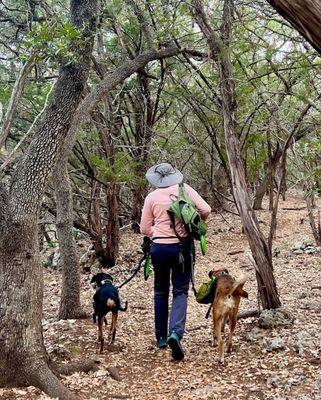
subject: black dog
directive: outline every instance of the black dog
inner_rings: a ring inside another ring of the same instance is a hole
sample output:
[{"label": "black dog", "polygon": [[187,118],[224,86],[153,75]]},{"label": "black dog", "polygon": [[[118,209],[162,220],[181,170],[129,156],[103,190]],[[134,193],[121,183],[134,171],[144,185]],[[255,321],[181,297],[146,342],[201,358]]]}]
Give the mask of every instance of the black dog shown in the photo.
[{"label": "black dog", "polygon": [[92,277],[91,284],[94,288],[98,288],[96,292],[93,297],[94,302],[93,303],[94,311],[93,318],[96,323],[96,315],[98,318],[98,342],[100,342],[100,352],[102,353],[104,345],[103,330],[103,320],[107,324],[106,318],[105,317],[108,312],[112,312],[112,320],[110,328],[109,337],[109,343],[111,344],[115,341],[117,319],[118,315],[118,311],[127,311],[127,300],[125,307],[122,308],[119,295],[118,290],[113,284],[113,279],[110,274],[102,273],[98,273]]}]

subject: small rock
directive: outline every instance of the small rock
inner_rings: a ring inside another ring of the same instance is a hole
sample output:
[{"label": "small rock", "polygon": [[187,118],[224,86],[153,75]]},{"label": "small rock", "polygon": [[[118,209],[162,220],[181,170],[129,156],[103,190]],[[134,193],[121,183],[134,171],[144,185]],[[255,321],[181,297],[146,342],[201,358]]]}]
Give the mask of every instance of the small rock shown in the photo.
[{"label": "small rock", "polygon": [[305,248],[304,251],[306,254],[313,254],[317,252],[317,249],[313,246],[309,246]]},{"label": "small rock", "polygon": [[258,322],[258,327],[266,329],[270,329],[278,327],[288,327],[292,325],[294,321],[294,317],[286,310],[281,308],[279,309],[263,310],[260,315]]},{"label": "small rock", "polygon": [[284,350],[286,346],[285,345],[284,340],[280,337],[278,337],[271,340],[268,340],[266,343],[266,347],[268,352],[283,350]]},{"label": "small rock", "polygon": [[99,378],[99,377],[103,377],[107,375],[109,373],[105,370],[102,369],[98,370],[95,374],[95,376]]},{"label": "small rock", "polygon": [[303,302],[300,307],[301,309],[310,310],[321,311],[321,302]]},{"label": "small rock", "polygon": [[310,348],[312,343],[313,343],[313,339],[311,337],[308,332],[304,331],[300,332],[296,335],[295,349],[300,356],[303,356],[305,347],[306,348]]},{"label": "small rock", "polygon": [[264,336],[263,334],[258,327],[254,327],[251,331],[246,333],[245,338],[246,341],[250,342],[254,342],[260,340],[264,338]]},{"label": "small rock", "polygon": [[293,250],[293,253],[296,254],[304,254],[304,251],[300,249],[296,250]]},{"label": "small rock", "polygon": [[64,345],[60,344],[56,344],[58,345],[53,345],[49,351],[50,355],[63,359],[67,359],[69,360],[71,359],[71,355],[70,351],[65,348]]},{"label": "small rock", "polygon": [[294,244],[292,248],[292,250],[293,252],[297,250],[301,250],[305,247],[303,243],[302,242],[298,242]]},{"label": "small rock", "polygon": [[282,377],[278,375],[273,375],[267,379],[267,386],[271,388],[272,387],[282,388],[286,388],[287,386],[287,379]]},{"label": "small rock", "polygon": [[306,290],[301,292],[297,295],[296,296],[298,299],[311,298],[319,297],[320,296],[320,292],[311,290]]}]

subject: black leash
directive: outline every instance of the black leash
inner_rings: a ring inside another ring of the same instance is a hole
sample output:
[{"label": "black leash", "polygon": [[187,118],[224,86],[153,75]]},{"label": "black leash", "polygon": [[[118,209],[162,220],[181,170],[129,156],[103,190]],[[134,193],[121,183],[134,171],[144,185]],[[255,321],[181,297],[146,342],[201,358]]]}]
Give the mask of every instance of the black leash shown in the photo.
[{"label": "black leash", "polygon": [[128,283],[134,278],[141,268],[143,263],[150,255],[150,247],[152,242],[150,238],[146,236],[143,238],[143,242],[141,246],[142,250],[144,254],[140,261],[139,262],[138,266],[134,271],[132,275],[120,285],[116,287],[119,289],[121,288]]},{"label": "black leash", "polygon": [[208,319],[210,314],[210,312],[213,306],[213,302],[212,301],[207,312],[205,316],[205,319]]},{"label": "black leash", "polygon": [[132,280],[136,275],[138,273],[142,266],[143,261],[146,259],[146,255],[144,253],[144,255],[139,262],[138,266],[130,277],[121,284],[122,285],[117,286],[118,289],[122,288],[124,286]]}]

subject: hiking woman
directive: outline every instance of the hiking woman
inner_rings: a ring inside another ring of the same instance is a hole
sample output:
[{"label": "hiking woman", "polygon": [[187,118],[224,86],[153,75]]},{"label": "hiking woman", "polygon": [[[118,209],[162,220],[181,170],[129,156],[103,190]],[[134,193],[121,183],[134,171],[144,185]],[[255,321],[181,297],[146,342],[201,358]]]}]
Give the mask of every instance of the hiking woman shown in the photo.
[{"label": "hiking woman", "polygon": [[[188,237],[187,232],[181,222],[177,221],[173,228],[167,210],[172,203],[179,194],[179,185],[183,180],[183,174],[168,163],[162,163],[152,167],[146,172],[146,177],[155,190],[148,194],[145,200],[140,225],[141,233],[150,237],[153,241],[151,248],[151,257],[154,270],[154,311],[156,340],[158,348],[166,348],[168,344],[171,348],[173,358],[177,360],[183,359],[184,353],[180,342],[183,336],[185,327],[188,293],[192,270],[192,258],[194,250],[193,241]],[[212,209],[193,188],[184,183],[185,193],[195,204],[202,219],[206,220]],[[168,327],[168,312],[170,277],[173,289],[173,297]],[[182,263],[182,255],[184,258]]]}]

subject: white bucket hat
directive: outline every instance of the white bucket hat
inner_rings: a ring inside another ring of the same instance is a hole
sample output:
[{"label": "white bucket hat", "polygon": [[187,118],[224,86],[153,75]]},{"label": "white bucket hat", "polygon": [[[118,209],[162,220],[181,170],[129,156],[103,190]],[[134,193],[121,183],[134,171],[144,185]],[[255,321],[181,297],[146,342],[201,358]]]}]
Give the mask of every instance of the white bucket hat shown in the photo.
[{"label": "white bucket hat", "polygon": [[167,187],[170,186],[181,183],[183,179],[183,174],[178,170],[168,163],[163,163],[152,166],[147,172],[146,175],[146,179],[150,182],[152,186],[159,188]]}]

